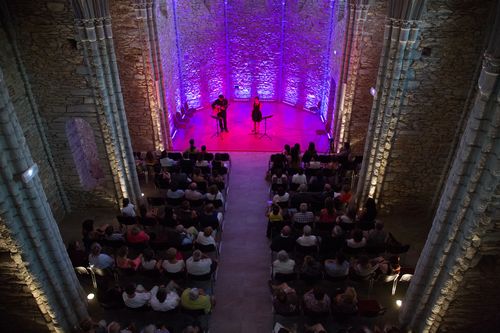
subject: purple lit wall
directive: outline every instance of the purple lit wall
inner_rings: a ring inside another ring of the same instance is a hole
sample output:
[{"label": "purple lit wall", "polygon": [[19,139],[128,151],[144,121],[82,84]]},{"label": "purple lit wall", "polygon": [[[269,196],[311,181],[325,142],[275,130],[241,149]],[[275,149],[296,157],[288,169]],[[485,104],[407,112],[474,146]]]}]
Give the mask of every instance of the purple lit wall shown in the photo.
[{"label": "purple lit wall", "polygon": [[243,0],[227,0],[227,17],[230,72],[230,81],[229,85],[232,98],[248,98],[258,95],[263,99],[274,100],[279,98],[278,86],[280,62],[282,0],[257,1]]},{"label": "purple lit wall", "polygon": [[328,47],[330,32],[331,1],[323,0],[311,0],[307,1],[286,1],[284,45],[283,56],[283,100],[288,103],[309,108],[318,104],[323,94]]},{"label": "purple lit wall", "polygon": [[227,74],[226,67],[226,47],[224,13],[224,1],[207,0],[203,1],[171,0],[176,3],[175,11],[181,70],[181,92],[191,108],[207,105],[221,93],[226,93]]},{"label": "purple lit wall", "polygon": [[171,1],[162,1],[161,3],[157,2],[154,9],[156,14],[157,32],[158,41],[161,52],[161,62],[165,100],[165,106],[167,110],[163,110],[168,116],[168,124],[172,136],[175,130],[174,123],[174,118],[176,111],[180,109],[181,102],[180,95],[180,90],[181,86],[179,76],[179,70],[178,55],[176,47],[176,39],[175,26],[173,18],[173,9]]}]

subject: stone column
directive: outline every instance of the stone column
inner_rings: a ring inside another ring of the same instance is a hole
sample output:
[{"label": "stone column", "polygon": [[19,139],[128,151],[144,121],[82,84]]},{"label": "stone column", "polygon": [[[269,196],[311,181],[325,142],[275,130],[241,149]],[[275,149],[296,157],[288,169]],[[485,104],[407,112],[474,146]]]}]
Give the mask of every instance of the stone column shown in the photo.
[{"label": "stone column", "polygon": [[140,189],[130,139],[117,65],[108,4],[106,0],[97,2],[90,0],[73,0],[72,3],[76,18],[75,22],[78,34],[78,40],[82,44],[85,62],[90,74],[91,84],[94,90],[97,111],[101,126],[101,130],[106,143],[106,148],[111,169],[115,179],[115,185],[118,198],[127,197],[136,203],[140,198]]},{"label": "stone column", "polygon": [[35,170],[31,180],[22,180],[22,174],[28,171],[34,164],[31,154],[10,98],[6,82],[0,68],[0,209],[0,221],[1,247],[9,250],[12,259],[17,265],[19,279],[26,282],[51,331],[56,332],[68,332],[82,319],[87,315],[85,297],[73,269],[49,205],[41,182]]},{"label": "stone column", "polygon": [[167,149],[172,146],[168,121],[168,110],[164,96],[163,75],[161,65],[161,55],[156,35],[156,23],[155,14],[153,10],[154,5],[152,0],[136,0],[135,8],[136,10],[141,40],[143,44],[142,53],[144,67],[146,75],[145,79],[148,93],[149,107],[152,119],[153,127],[153,138],[156,149]]},{"label": "stone column", "polygon": [[389,11],[384,33],[384,40],[378,73],[376,88],[376,93],[373,104],[364,152],[364,159],[360,175],[357,192],[357,202],[364,201],[367,197],[378,198],[383,182],[388,159],[390,155],[395,133],[399,119],[409,76],[409,69],[415,54],[414,50],[417,45],[417,39],[419,31],[419,23],[426,0],[390,0],[389,5]]},{"label": "stone column", "polygon": [[[403,304],[400,321],[415,332],[436,332],[446,312],[458,289],[463,287],[463,279],[466,272],[472,269],[479,260],[481,245],[492,236],[500,211],[500,129],[500,11],[497,10],[495,23],[488,48],[483,57],[481,74],[477,83],[475,100],[470,111],[466,126],[459,145],[440,200],[427,241],[417,264],[416,271]],[[488,293],[488,290],[476,290],[477,293]]]},{"label": "stone column", "polygon": [[341,90],[341,103],[335,124],[334,135],[337,148],[341,147],[343,143],[349,141],[349,128],[354,98],[354,94],[356,90],[356,84],[359,70],[362,51],[361,46],[366,19],[370,4],[370,0],[351,0],[349,3],[349,17],[347,18],[346,39],[344,49],[344,57],[341,82],[338,86]]}]

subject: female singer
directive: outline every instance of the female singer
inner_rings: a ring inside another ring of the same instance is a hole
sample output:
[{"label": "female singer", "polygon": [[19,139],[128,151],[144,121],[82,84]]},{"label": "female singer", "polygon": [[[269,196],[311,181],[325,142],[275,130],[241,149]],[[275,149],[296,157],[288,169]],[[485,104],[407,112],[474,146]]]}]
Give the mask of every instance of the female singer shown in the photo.
[{"label": "female singer", "polygon": [[258,128],[262,119],[261,105],[258,95],[254,100],[252,114],[252,119],[254,123],[254,128],[252,132],[254,133],[258,133]]}]

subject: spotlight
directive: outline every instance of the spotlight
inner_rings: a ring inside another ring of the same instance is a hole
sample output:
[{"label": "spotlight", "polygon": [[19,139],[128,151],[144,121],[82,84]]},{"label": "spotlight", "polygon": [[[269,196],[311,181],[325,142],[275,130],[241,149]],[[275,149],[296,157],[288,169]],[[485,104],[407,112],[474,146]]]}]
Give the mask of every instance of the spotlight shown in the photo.
[{"label": "spotlight", "polygon": [[17,176],[17,177],[21,178],[19,179],[26,184],[30,182],[38,173],[39,169],[37,164],[36,163],[24,171],[21,175]]},{"label": "spotlight", "polygon": [[376,89],[373,87],[371,87],[370,90],[370,94],[373,96],[377,95],[376,94]]},{"label": "spotlight", "polygon": [[402,306],[402,300],[398,300],[400,299],[396,300],[396,304],[398,308]]},{"label": "spotlight", "polygon": [[337,51],[335,50],[333,52],[335,56],[337,53]]},{"label": "spotlight", "polygon": [[141,195],[143,198],[145,194],[143,193],[141,193]]},{"label": "spotlight", "polygon": [[89,300],[93,300],[95,298],[95,294],[94,293],[90,293],[87,295],[87,299]]}]

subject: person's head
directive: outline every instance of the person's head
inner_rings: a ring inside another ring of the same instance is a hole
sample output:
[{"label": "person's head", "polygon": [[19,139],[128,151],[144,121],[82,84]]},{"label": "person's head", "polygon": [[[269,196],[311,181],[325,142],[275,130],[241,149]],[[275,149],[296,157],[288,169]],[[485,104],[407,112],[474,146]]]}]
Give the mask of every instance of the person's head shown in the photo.
[{"label": "person's head", "polygon": [[127,246],[123,246],[119,248],[117,252],[117,256],[120,257],[127,257],[128,253],[128,248]]},{"label": "person's head", "polygon": [[358,229],[354,229],[352,235],[353,240],[357,243],[361,242],[363,239],[363,234],[362,230]]},{"label": "person's head", "polygon": [[166,259],[170,261],[170,260],[174,260],[176,258],[177,254],[177,250],[174,248],[173,247],[169,248],[166,252]]},{"label": "person's head", "polygon": [[154,259],[155,254],[153,249],[148,247],[143,252],[143,257],[146,261],[150,261]]},{"label": "person's head", "polygon": [[196,191],[197,189],[197,184],[194,182],[193,182],[189,185],[189,189],[192,191]]},{"label": "person's head", "polygon": [[282,229],[281,234],[284,236],[289,236],[291,233],[291,228],[288,226],[284,226]]},{"label": "person's head", "polygon": [[316,262],[315,261],[314,257],[313,257],[309,255],[308,255],[304,257],[304,265],[312,265]]},{"label": "person's head", "polygon": [[368,198],[365,203],[365,207],[367,210],[368,211],[376,211],[376,204],[374,199],[372,198]]},{"label": "person's head", "polygon": [[289,144],[285,144],[284,147],[284,152],[285,152],[289,154],[290,154],[291,150],[291,148]]},{"label": "person's head", "polygon": [[127,207],[130,203],[129,199],[128,198],[124,198],[122,201],[122,203],[123,207]]},{"label": "person's head", "polygon": [[297,188],[297,192],[307,192],[308,189],[306,184],[302,184]]},{"label": "person's head", "polygon": [[343,230],[340,226],[336,225],[332,230],[332,237],[339,237],[343,235]]},{"label": "person's head", "polygon": [[298,174],[301,175],[305,174],[304,173],[304,169],[303,168],[299,168],[298,170]]},{"label": "person's head", "polygon": [[189,141],[189,144],[191,147],[194,146],[195,142],[194,139],[191,138]]},{"label": "person's head", "polygon": [[278,195],[283,196],[286,194],[285,188],[283,186],[279,186],[277,190]]},{"label": "person's head", "polygon": [[394,268],[398,268],[400,265],[400,257],[396,255],[392,255],[394,256],[390,256],[388,260],[391,267]]},{"label": "person's head", "polygon": [[224,95],[222,94],[221,93],[218,97],[218,98],[220,101],[224,100]]},{"label": "person's head", "polygon": [[307,212],[308,208],[308,204],[306,203],[301,203],[299,207],[300,212],[305,213],[303,212]]},{"label": "person's head", "polygon": [[131,234],[135,236],[137,236],[141,231],[141,229],[137,226],[133,226],[131,229]]},{"label": "person's head", "polygon": [[160,287],[158,291],[156,296],[159,302],[162,303],[164,302],[167,296],[167,293],[166,288],[162,287]]},{"label": "person's head", "polygon": [[137,286],[133,283],[130,283],[126,285],[125,290],[126,294],[130,297],[133,297],[135,293],[136,287]]},{"label": "person's head", "polygon": [[181,204],[181,208],[184,210],[190,210],[190,202],[187,200],[183,200]]},{"label": "person's head", "polygon": [[193,261],[197,261],[201,260],[202,256],[202,252],[199,250],[195,250],[192,255],[193,259]]},{"label": "person's head", "polygon": [[211,185],[208,189],[208,192],[213,195],[216,195],[218,192],[219,191],[217,185],[213,184],[215,185]]},{"label": "person's head", "polygon": [[212,227],[209,226],[209,227],[204,228],[204,231],[203,232],[205,237],[208,237],[212,235],[213,231]]},{"label": "person's head", "polygon": [[89,233],[93,231],[94,229],[94,221],[91,219],[87,219],[82,222],[82,231],[84,235]]},{"label": "person's head", "polygon": [[325,292],[322,288],[318,287],[316,287],[313,289],[313,293],[314,297],[317,301],[321,301],[323,300],[325,296]]},{"label": "person's head", "polygon": [[260,100],[258,96],[257,95],[254,99],[254,103],[256,104],[260,104]]},{"label": "person's head", "polygon": [[283,172],[281,168],[277,168],[276,171],[276,175],[277,177],[281,177],[283,174]]},{"label": "person's head", "polygon": [[285,301],[286,303],[287,295],[284,290],[282,290],[281,288],[276,290],[276,296],[277,300],[284,303]]},{"label": "person's head", "polygon": [[304,236],[310,236],[312,232],[312,230],[310,226],[309,225],[305,225],[307,226],[304,226],[303,231]]},{"label": "person's head", "polygon": [[382,231],[384,227],[384,226],[383,222],[379,221],[378,220],[375,224],[375,229],[378,231]]},{"label": "person's head", "polygon": [[107,333],[120,333],[121,329],[121,327],[119,323],[115,321],[112,321],[112,322],[108,324],[107,329]]},{"label": "person's head", "polygon": [[310,142],[308,146],[308,151],[310,152],[314,152],[316,151],[314,142]]},{"label": "person's head", "polygon": [[280,207],[278,206],[279,205],[273,204],[272,209],[272,213],[275,215],[279,214],[280,210]]},{"label": "person's head", "polygon": [[110,225],[106,227],[105,231],[105,235],[110,236],[112,235],[114,230],[113,226]]},{"label": "person's head", "polygon": [[324,186],[323,190],[325,191],[323,192],[327,192],[327,193],[332,191],[332,186],[330,184],[326,183]]},{"label": "person's head", "polygon": [[332,214],[334,212],[335,208],[334,201],[332,197],[327,197],[324,202],[324,206],[326,210],[327,208],[328,213]]},{"label": "person's head", "polygon": [[206,153],[207,151],[207,149],[205,145],[202,145],[201,147],[201,151],[202,153]]},{"label": "person's head", "polygon": [[189,291],[188,296],[189,294],[189,299],[193,301],[198,299],[199,295],[199,291],[198,288],[191,288]]},{"label": "person's head", "polygon": [[69,243],[67,248],[69,252],[71,252],[83,250],[83,247],[79,240],[74,240]]},{"label": "person's head", "polygon": [[213,204],[211,203],[207,204],[206,204],[204,208],[204,213],[208,215],[210,215],[214,212],[215,208]]},{"label": "person's head", "polygon": [[193,170],[193,174],[197,176],[200,176],[201,174],[201,169],[199,168],[194,168]]},{"label": "person's head", "polygon": [[346,260],[346,258],[342,251],[338,251],[336,254],[335,258],[337,263],[337,264],[342,265]]},{"label": "person's head", "polygon": [[282,250],[278,252],[277,257],[280,262],[287,262],[289,260],[289,256],[287,252],[284,250]]},{"label": "person's head", "polygon": [[102,248],[100,244],[95,242],[91,246],[91,254],[95,256],[99,255],[101,252]]}]

